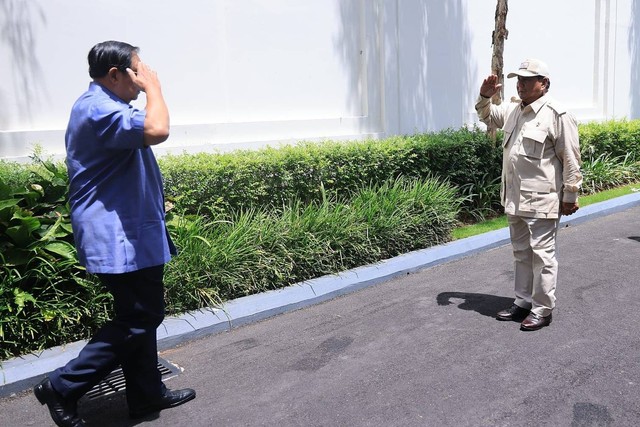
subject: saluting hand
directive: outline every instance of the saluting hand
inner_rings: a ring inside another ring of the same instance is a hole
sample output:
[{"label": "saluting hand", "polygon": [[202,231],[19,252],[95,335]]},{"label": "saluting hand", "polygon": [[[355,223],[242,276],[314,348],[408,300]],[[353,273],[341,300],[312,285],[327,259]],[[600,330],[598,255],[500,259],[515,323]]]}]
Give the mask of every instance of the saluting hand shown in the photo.
[{"label": "saluting hand", "polygon": [[156,72],[152,69],[146,64],[141,61],[138,64],[136,73],[131,68],[127,68],[127,72],[131,78],[134,83],[145,93],[154,89],[160,89],[161,85]]},{"label": "saluting hand", "polygon": [[502,85],[498,83],[498,75],[490,75],[484,80],[481,86],[480,91],[480,95],[486,98],[490,98],[494,95],[499,92]]}]

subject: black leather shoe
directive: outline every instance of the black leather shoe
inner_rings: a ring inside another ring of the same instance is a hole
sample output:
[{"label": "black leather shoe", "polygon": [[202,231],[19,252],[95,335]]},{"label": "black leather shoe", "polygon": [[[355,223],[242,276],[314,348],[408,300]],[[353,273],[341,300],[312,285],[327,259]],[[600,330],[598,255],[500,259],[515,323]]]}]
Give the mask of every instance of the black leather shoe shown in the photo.
[{"label": "black leather shoe", "polygon": [[47,404],[51,416],[56,425],[60,427],[84,427],[85,425],[82,419],[78,417],[76,402],[68,402],[57,392],[53,388],[49,379],[47,377],[34,387],[34,393],[39,402],[43,405]]},{"label": "black leather shoe", "polygon": [[131,418],[142,418],[153,413],[159,412],[164,409],[176,407],[196,398],[196,392],[192,389],[186,388],[188,389],[174,390],[166,389],[164,395],[155,402],[136,408],[130,408],[129,414]]},{"label": "black leather shoe", "polygon": [[542,328],[543,327],[547,326],[551,323],[552,319],[552,314],[543,317],[534,313],[530,313],[521,323],[521,330],[530,331],[534,331]]},{"label": "black leather shoe", "polygon": [[530,311],[519,306],[514,304],[509,308],[501,311],[496,314],[496,319],[504,321],[514,321],[521,322],[529,315]]}]

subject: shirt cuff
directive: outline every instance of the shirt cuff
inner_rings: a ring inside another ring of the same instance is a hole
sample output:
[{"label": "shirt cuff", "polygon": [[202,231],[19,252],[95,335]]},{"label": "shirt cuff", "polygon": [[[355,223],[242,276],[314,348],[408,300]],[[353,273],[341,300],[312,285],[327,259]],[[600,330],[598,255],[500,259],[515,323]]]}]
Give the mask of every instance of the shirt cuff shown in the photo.
[{"label": "shirt cuff", "polygon": [[563,197],[562,202],[565,203],[576,203],[578,200],[578,193],[576,192],[572,192],[564,191],[563,193]]}]

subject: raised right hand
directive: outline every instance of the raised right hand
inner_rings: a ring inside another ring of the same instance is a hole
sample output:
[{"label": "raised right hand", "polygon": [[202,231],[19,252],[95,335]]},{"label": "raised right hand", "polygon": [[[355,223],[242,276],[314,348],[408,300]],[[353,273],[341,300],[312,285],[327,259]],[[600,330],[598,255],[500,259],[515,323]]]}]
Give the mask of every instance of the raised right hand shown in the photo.
[{"label": "raised right hand", "polygon": [[127,68],[127,72],[131,78],[134,83],[144,92],[148,92],[154,89],[160,90],[160,82],[158,78],[157,73],[146,64],[141,61],[138,64],[136,73],[129,68]]},{"label": "raised right hand", "polygon": [[481,86],[480,91],[480,95],[486,98],[490,98],[494,95],[499,92],[502,85],[498,83],[498,79],[497,75],[491,75],[485,78]]}]

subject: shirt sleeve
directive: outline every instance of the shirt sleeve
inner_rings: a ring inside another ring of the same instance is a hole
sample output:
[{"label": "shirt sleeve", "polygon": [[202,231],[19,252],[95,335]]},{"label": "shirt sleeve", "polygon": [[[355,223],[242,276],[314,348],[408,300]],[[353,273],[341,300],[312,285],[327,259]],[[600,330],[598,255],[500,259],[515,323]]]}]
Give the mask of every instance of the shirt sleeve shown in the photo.
[{"label": "shirt sleeve", "polygon": [[99,142],[103,144],[105,148],[114,149],[138,149],[144,147],[144,122],[146,114],[146,110],[139,110],[130,105],[113,102],[101,103],[94,106],[91,112],[91,122]]},{"label": "shirt sleeve", "polygon": [[578,200],[578,193],[582,184],[582,175],[580,171],[581,161],[577,121],[570,113],[560,114],[558,121],[558,136],[555,144],[556,154],[562,163],[563,167],[563,193],[562,202],[571,203],[576,203]]},{"label": "shirt sleeve", "polygon": [[484,123],[490,128],[499,129],[503,128],[505,121],[505,113],[504,102],[500,106],[491,104],[491,98],[486,98],[480,95],[477,100],[475,107],[477,113],[480,121]]}]

